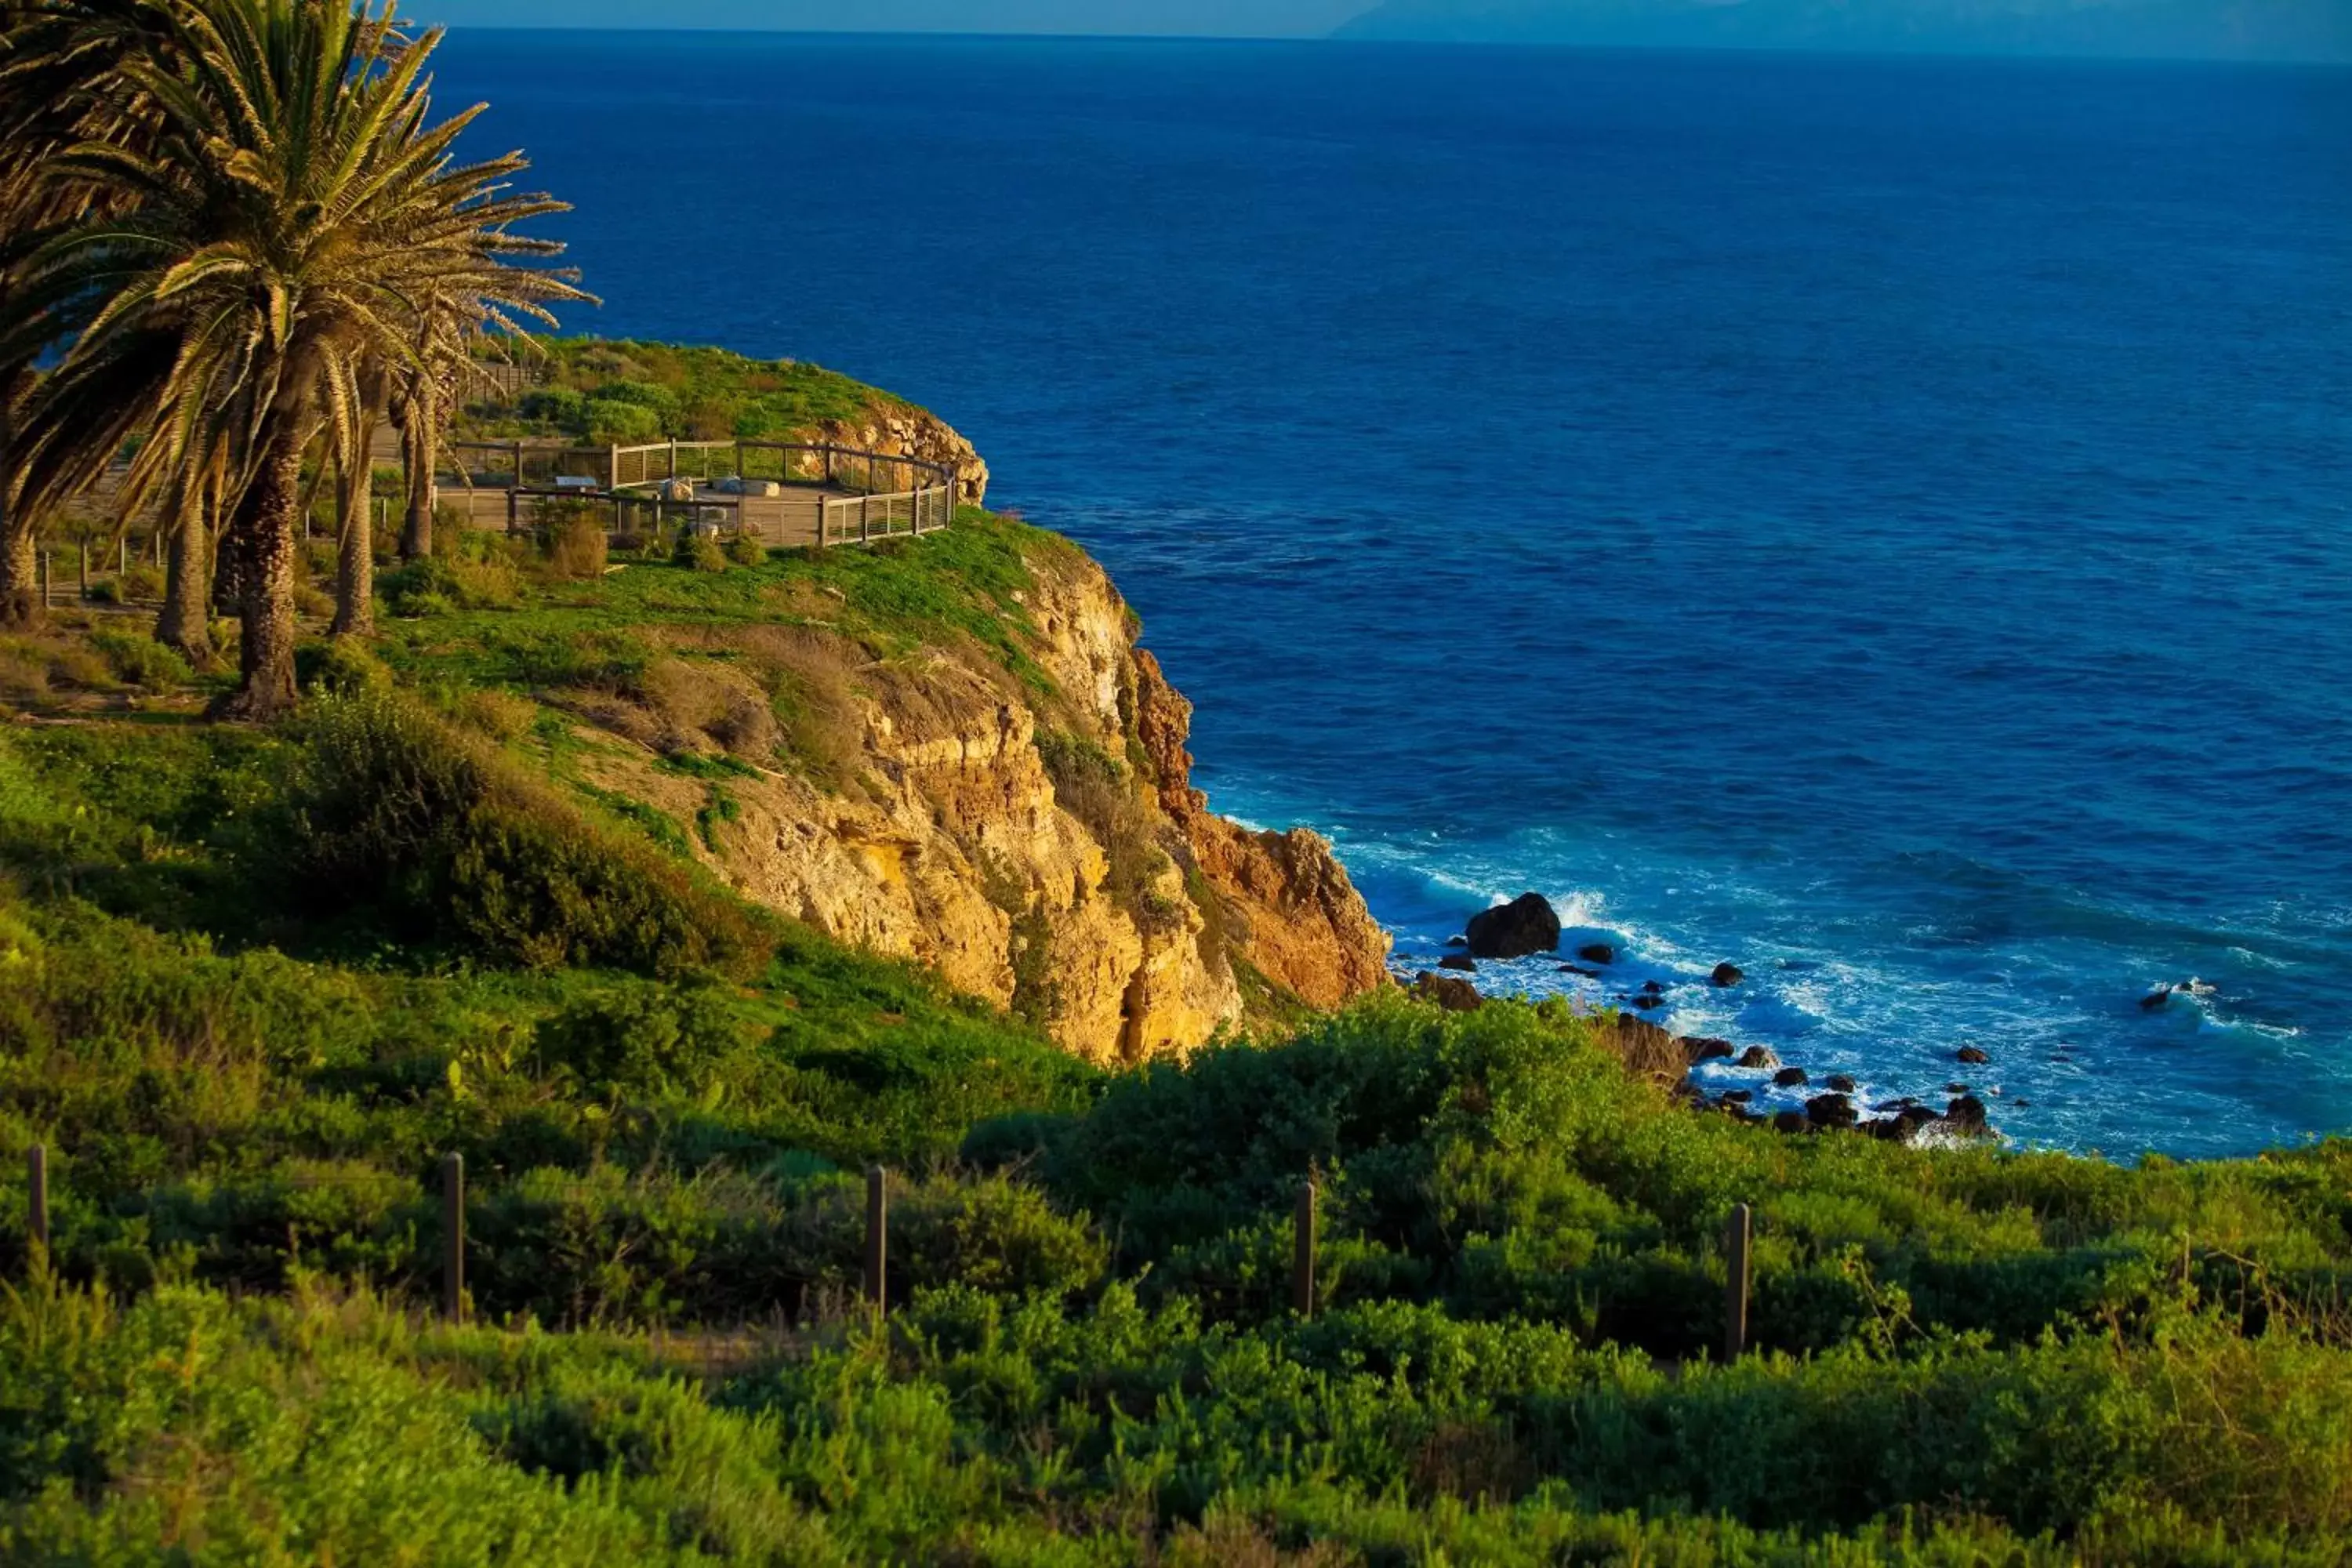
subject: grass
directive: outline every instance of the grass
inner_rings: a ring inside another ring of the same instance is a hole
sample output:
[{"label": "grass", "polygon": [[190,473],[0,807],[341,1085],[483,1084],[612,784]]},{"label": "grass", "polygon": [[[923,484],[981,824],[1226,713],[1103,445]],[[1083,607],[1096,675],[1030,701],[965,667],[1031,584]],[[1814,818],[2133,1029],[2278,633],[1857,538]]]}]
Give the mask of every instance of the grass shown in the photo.
[{"label": "grass", "polygon": [[858,423],[916,412],[905,400],[821,367],[790,361],[758,361],[719,348],[616,340],[543,339],[542,384],[517,395],[478,401],[467,409],[459,435],[475,438],[556,436],[595,444],[646,442],[672,437],[683,439],[791,439],[827,425]]}]

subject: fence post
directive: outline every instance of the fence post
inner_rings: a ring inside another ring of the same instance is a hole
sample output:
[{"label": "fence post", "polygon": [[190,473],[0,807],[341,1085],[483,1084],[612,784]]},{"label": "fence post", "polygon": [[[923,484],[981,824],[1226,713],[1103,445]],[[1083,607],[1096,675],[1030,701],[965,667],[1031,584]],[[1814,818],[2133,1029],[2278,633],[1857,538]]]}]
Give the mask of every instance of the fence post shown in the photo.
[{"label": "fence post", "polygon": [[1310,1176],[1300,1189],[1296,1204],[1292,1292],[1294,1309],[1301,1318],[1312,1319],[1316,1304],[1317,1182]]},{"label": "fence post", "polygon": [[667,478],[674,479],[677,477],[678,471],[677,442],[675,437],[668,437],[667,442]]},{"label": "fence post", "polygon": [[524,446],[522,440],[517,439],[511,443],[514,474],[514,488],[520,489],[524,482]]},{"label": "fence post", "polygon": [[50,1238],[46,1146],[36,1142],[28,1148],[26,1155],[28,1192],[28,1237],[37,1268],[46,1259]]},{"label": "fence post", "polygon": [[126,574],[128,568],[128,529],[126,525],[124,532],[118,536],[118,577]]},{"label": "fence post", "polygon": [[442,1161],[444,1237],[443,1291],[443,1316],[452,1322],[462,1322],[465,1310],[465,1185],[463,1156],[451,1152]]},{"label": "fence post", "polygon": [[877,1318],[887,1310],[887,1169],[878,1164],[867,1169],[866,1229],[865,1257],[864,1292],[866,1300]]},{"label": "fence post", "polygon": [[510,538],[519,531],[520,493],[520,475],[518,475],[518,485],[507,491],[507,531]]},{"label": "fence post", "polygon": [[619,488],[620,459],[618,443],[608,444],[607,454],[607,489],[612,489]]},{"label": "fence post", "polygon": [[824,483],[829,487],[834,483],[835,474],[835,456],[834,447],[828,443],[822,446],[824,463]]},{"label": "fence post", "polygon": [[870,542],[870,493],[860,495],[860,530],[859,538],[861,544]]},{"label": "fence post", "polygon": [[1726,1226],[1727,1279],[1726,1283],[1724,1358],[1727,1363],[1739,1360],[1747,1347],[1750,1279],[1750,1245],[1752,1234],[1752,1216],[1749,1205],[1743,1204],[1734,1206]]},{"label": "fence post", "polygon": [[815,548],[821,552],[827,544],[828,499],[820,492],[815,499],[816,510],[816,521]]}]

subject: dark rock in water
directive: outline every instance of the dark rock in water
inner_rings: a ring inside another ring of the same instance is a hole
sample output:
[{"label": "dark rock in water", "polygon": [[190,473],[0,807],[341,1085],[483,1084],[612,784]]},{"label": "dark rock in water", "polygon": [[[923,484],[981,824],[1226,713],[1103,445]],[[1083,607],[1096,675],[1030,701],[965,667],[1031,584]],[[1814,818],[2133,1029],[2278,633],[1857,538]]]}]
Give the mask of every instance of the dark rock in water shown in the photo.
[{"label": "dark rock in water", "polygon": [[2166,984],[2142,997],[2138,1005],[2143,1010],[2151,1012],[2163,1009],[2168,1005],[2177,988],[2173,984]]},{"label": "dark rock in water", "polygon": [[1751,1046],[1741,1054],[1736,1064],[1739,1068],[1756,1069],[1772,1069],[1780,1067],[1780,1058],[1769,1047],[1761,1046]]},{"label": "dark rock in water", "polygon": [[1613,963],[1616,959],[1615,950],[1612,946],[1602,943],[1591,943],[1579,948],[1577,956],[1587,963],[1605,965]]},{"label": "dark rock in water", "polygon": [[1444,1010],[1452,1012],[1469,1012],[1478,1010],[1483,1005],[1484,998],[1469,982],[1454,976],[1423,972],[1418,975],[1412,988],[1415,996],[1433,1002]]},{"label": "dark rock in water", "polygon": [[1872,1121],[1866,1124],[1866,1131],[1874,1137],[1894,1142],[1909,1142],[1921,1129],[1940,1120],[1933,1112],[1915,1104],[1905,1108],[1891,1119]]},{"label": "dark rock in water", "polygon": [[1444,970],[1476,973],[1478,965],[1474,958],[1459,954],[1450,954],[1440,960],[1440,967]]},{"label": "dark rock in water", "polygon": [[1745,1105],[1753,1100],[1753,1092],[1746,1089],[1736,1089],[1724,1092],[1720,1098],[1725,1101]]},{"label": "dark rock in water", "polygon": [[1837,1074],[1832,1076],[1825,1080],[1826,1087],[1832,1091],[1841,1094],[1852,1094],[1858,1087],[1856,1080],[1849,1075]]},{"label": "dark rock in water", "polygon": [[1872,1109],[1874,1114],[1887,1115],[1916,1107],[1919,1103],[1915,1097],[1903,1097],[1875,1105]]},{"label": "dark rock in water", "polygon": [[1726,962],[1717,964],[1711,973],[1711,984],[1719,988],[1727,988],[1738,985],[1745,978],[1744,972],[1735,964]]},{"label": "dark rock in water", "polygon": [[1805,1112],[1809,1121],[1817,1127],[1837,1129],[1849,1129],[1857,1125],[1859,1118],[1850,1099],[1843,1094],[1828,1094],[1808,1100]]},{"label": "dark rock in water", "polygon": [[2032,1102],[2025,1099],[2019,1099],[2011,1102],[2020,1109],[2029,1109]]},{"label": "dark rock in water", "polygon": [[1640,989],[1643,994],[1663,994],[1664,988],[1661,983],[1654,979],[1644,983]]},{"label": "dark rock in water", "polygon": [[1810,1131],[1811,1124],[1804,1113],[1793,1110],[1784,1110],[1773,1115],[1772,1125],[1777,1131],[1790,1134],[1803,1133]]},{"label": "dark rock in water", "polygon": [[1969,1093],[1972,1086],[1963,1082],[1952,1082],[1947,1084],[1947,1093],[1953,1095],[1962,1095]]},{"label": "dark rock in water", "polygon": [[1468,946],[1468,938],[1465,935],[1457,934],[1446,940],[1444,945],[1449,948],[1460,948]]},{"label": "dark rock in water", "polygon": [[1736,1048],[1730,1041],[1716,1037],[1695,1037],[1685,1039],[1692,1064],[1713,1059],[1732,1058],[1736,1054]]},{"label": "dark rock in water", "polygon": [[1530,891],[1508,904],[1482,911],[1471,919],[1466,928],[1466,942],[1473,956],[1493,959],[1512,959],[1558,950],[1561,928],[1557,913],[1541,895]]},{"label": "dark rock in water", "polygon": [[1987,1109],[1982,1100],[1971,1095],[1964,1095],[1951,1101],[1942,1120],[1958,1131],[1978,1135],[1990,1131]]},{"label": "dark rock in water", "polygon": [[1600,971],[1575,964],[1560,964],[1557,972],[1575,974],[1584,978],[1599,980],[1604,977]]},{"label": "dark rock in water", "polygon": [[1636,1007],[1647,1010],[1659,1008],[1665,1005],[1665,999],[1661,995],[1651,993],[1643,993],[1631,999]]},{"label": "dark rock in water", "polygon": [[1956,1054],[1956,1060],[1964,1065],[1988,1065],[1990,1059],[1988,1054],[1981,1049],[1973,1046],[1961,1047]]},{"label": "dark rock in water", "polygon": [[1807,1085],[1809,1077],[1805,1069],[1799,1067],[1788,1067],[1776,1073],[1773,1079],[1774,1086],[1786,1088]]}]

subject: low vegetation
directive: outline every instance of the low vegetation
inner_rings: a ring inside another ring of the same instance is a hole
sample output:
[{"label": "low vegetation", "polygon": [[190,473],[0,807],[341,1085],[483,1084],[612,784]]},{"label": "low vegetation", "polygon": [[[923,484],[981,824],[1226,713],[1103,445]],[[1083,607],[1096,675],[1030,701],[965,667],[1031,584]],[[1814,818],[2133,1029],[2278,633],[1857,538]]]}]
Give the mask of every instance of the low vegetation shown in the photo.
[{"label": "low vegetation", "polygon": [[[827,728],[844,642],[879,664],[952,641],[1050,704],[1050,683],[1021,652],[1026,562],[1066,545],[971,511],[955,531],[886,550],[679,566],[663,552],[583,577],[563,542],[445,543],[429,580],[383,574],[382,637],[306,644],[302,710],[266,730],[198,723],[204,678],[121,653],[116,609],[79,610],[8,646],[26,720],[0,733],[0,1160],[50,1151],[52,1244],[34,1255],[20,1182],[0,1186],[0,1560],[509,1563],[2329,1563],[2352,1522],[2352,1144],[2189,1166],[1780,1135],[1682,1109],[1600,1047],[1593,1025],[1558,1003],[1451,1015],[1396,994],[1152,1068],[1105,1073],[1055,1052],[1029,1023],[740,902],[691,857],[706,824],[598,789],[583,755],[635,722],[717,820],[745,769],[856,767]],[[437,1323],[442,1156],[467,1169],[471,1327]],[[1752,1353],[1717,1364],[1726,1213],[1756,1210]],[[866,1163],[896,1173],[888,1319],[857,1310]],[[1120,762],[1049,735],[1050,773],[1071,810],[1114,818]],[[1318,1314],[1289,1310],[1290,1214],[1310,1173],[1323,1194]]]},{"label": "low vegetation", "polygon": [[914,412],[902,399],[835,373],[795,361],[756,361],[725,349],[624,340],[547,338],[515,361],[521,376],[513,384],[476,396],[458,416],[461,433],[479,438],[559,437],[593,445],[645,443],[670,437],[701,440],[790,438],[828,425],[855,423]]}]

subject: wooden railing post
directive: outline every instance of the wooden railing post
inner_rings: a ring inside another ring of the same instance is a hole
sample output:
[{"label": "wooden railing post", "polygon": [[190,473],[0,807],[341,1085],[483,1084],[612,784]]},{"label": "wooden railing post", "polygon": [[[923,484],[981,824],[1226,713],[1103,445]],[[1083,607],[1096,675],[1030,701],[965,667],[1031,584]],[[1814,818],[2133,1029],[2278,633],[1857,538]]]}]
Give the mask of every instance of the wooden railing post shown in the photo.
[{"label": "wooden railing post", "polygon": [[1724,1358],[1727,1363],[1738,1361],[1747,1349],[1751,1265],[1752,1216],[1749,1205],[1736,1205],[1726,1224],[1727,1281],[1725,1301]]},{"label": "wooden railing post", "polygon": [[1292,1288],[1293,1308],[1302,1319],[1312,1319],[1316,1305],[1316,1274],[1318,1183],[1311,1177],[1302,1186],[1297,1199],[1294,1220],[1294,1249]]},{"label": "wooden railing post", "polygon": [[451,1152],[442,1161],[444,1249],[443,1270],[443,1316],[451,1322],[462,1322],[465,1310],[465,1183],[463,1156]]},{"label": "wooden railing post", "polygon": [[864,1295],[877,1318],[887,1310],[887,1169],[878,1164],[869,1167],[866,1173],[866,1229],[865,1248]]},{"label": "wooden railing post", "polygon": [[26,1154],[28,1205],[28,1238],[37,1268],[46,1259],[50,1239],[47,1173],[45,1144],[36,1143],[28,1148]]},{"label": "wooden railing post", "polygon": [[860,495],[859,539],[861,543],[870,542],[870,509],[871,496],[869,492]]},{"label": "wooden railing post", "polygon": [[678,477],[678,445],[676,437],[668,437],[667,442],[667,457],[668,468],[667,478],[674,479]]}]

